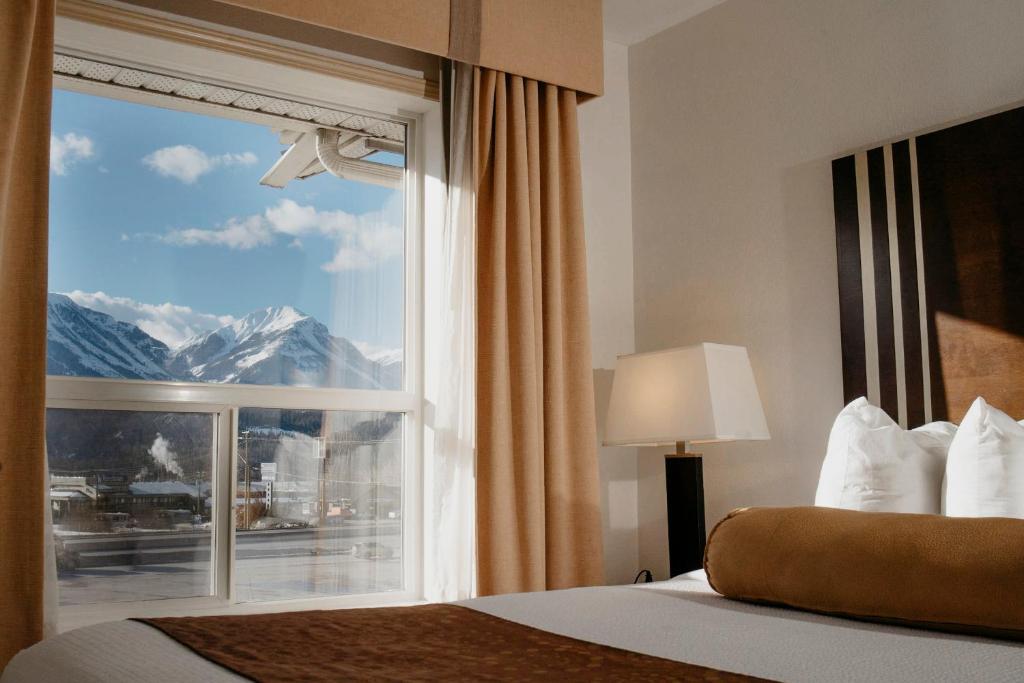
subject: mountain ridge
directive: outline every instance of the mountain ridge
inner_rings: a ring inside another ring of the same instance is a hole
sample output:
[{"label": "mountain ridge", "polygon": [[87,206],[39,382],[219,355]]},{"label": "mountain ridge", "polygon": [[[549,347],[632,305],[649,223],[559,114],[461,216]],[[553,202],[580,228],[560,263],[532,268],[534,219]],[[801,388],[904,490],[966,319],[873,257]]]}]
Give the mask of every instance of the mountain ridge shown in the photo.
[{"label": "mountain ridge", "polygon": [[172,349],[138,327],[77,303],[66,295],[51,293],[48,298],[47,357],[47,374],[137,379],[370,389],[401,389],[401,363],[392,353],[378,361],[367,357],[349,340],[331,335],[324,323],[290,306],[269,307],[252,312],[233,322],[189,339]]}]

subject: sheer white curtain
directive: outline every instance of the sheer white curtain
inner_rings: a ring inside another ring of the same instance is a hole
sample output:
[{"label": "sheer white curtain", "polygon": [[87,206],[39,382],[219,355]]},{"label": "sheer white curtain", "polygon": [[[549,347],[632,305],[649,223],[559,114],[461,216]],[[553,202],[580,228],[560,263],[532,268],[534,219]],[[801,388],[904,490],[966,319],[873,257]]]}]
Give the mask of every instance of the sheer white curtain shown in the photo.
[{"label": "sheer white curtain", "polygon": [[44,518],[44,575],[43,636],[47,638],[57,634],[58,628],[59,589],[56,562],[55,544],[52,526],[52,510],[50,496],[50,480],[47,456],[45,449],[42,455],[44,462],[44,484],[46,488],[46,494],[44,500],[45,505],[43,510]]},{"label": "sheer white curtain", "polygon": [[438,316],[429,325],[432,337],[427,343],[427,362],[433,381],[428,383],[432,412],[427,421],[433,433],[426,449],[424,478],[426,501],[424,595],[430,601],[447,601],[469,598],[475,593],[475,212],[472,158],[472,66],[455,63],[453,70],[445,218],[440,234],[438,249],[435,272],[438,282],[434,305],[428,305],[428,313]]}]

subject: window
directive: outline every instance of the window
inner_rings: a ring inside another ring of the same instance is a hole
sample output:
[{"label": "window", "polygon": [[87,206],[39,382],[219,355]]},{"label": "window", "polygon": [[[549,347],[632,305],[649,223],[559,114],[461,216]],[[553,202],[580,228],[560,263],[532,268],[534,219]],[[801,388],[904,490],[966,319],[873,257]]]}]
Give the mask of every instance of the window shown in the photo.
[{"label": "window", "polygon": [[418,119],[347,108],[344,102],[307,101],[220,77],[209,80],[57,52],[52,122],[47,442],[52,513],[63,615],[87,614],[90,605],[122,605],[126,614],[173,613],[160,604],[224,610],[235,604],[390,593],[398,599],[414,598],[418,579],[418,471],[421,390],[418,376],[419,333],[417,167],[410,150]]},{"label": "window", "polygon": [[60,601],[62,605],[213,596],[212,534],[216,517],[211,513],[215,498],[212,485],[220,416],[214,413],[50,408],[47,412],[47,442],[51,475],[50,496],[56,544],[56,561],[61,582]]},{"label": "window", "polygon": [[401,589],[403,414],[392,412],[274,410],[246,408],[240,411],[235,518],[236,595],[240,602],[335,595],[341,592],[372,592]]},{"label": "window", "polygon": [[[327,172],[316,156],[315,130],[272,129],[252,123],[166,109],[99,96],[58,90],[54,94],[51,166],[52,178],[48,374],[57,376],[364,389],[401,389],[404,321],[404,201],[402,188],[341,179]],[[401,146],[405,126],[391,125],[383,141]],[[350,131],[352,154],[367,154],[365,138]],[[388,164],[362,162],[391,169],[405,158],[391,152]],[[353,129],[383,126],[361,116]],[[341,113],[321,119],[347,121]]]}]

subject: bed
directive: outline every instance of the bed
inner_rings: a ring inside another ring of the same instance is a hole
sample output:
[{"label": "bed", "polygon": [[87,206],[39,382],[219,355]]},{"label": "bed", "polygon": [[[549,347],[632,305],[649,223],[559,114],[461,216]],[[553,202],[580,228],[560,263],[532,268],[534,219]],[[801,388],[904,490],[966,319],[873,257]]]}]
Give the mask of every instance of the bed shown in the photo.
[{"label": "bed", "polygon": [[[644,655],[708,668],[707,672],[690,680],[728,680],[724,672],[782,681],[1017,681],[1024,680],[1024,644],[866,623],[779,608],[737,602],[718,595],[709,586],[701,570],[666,581],[634,586],[602,587],[487,597],[457,603],[468,610],[554,634]],[[227,682],[246,679],[202,657],[150,625],[135,621],[118,621],[81,628],[37,644],[16,656],[0,678],[0,683],[122,681],[152,682],[193,681]],[[460,670],[460,679],[478,678],[473,670]],[[609,679],[601,670],[580,678]]]}]

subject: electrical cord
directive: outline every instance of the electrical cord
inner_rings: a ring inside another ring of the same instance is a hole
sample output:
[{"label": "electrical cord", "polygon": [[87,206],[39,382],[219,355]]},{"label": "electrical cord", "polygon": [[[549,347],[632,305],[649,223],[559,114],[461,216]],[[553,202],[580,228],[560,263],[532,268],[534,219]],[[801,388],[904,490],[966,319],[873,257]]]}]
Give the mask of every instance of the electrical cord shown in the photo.
[{"label": "electrical cord", "polygon": [[638,573],[634,579],[633,584],[639,583],[642,576],[644,579],[643,583],[649,583],[653,582],[653,576],[651,570],[646,569],[642,569]]}]

